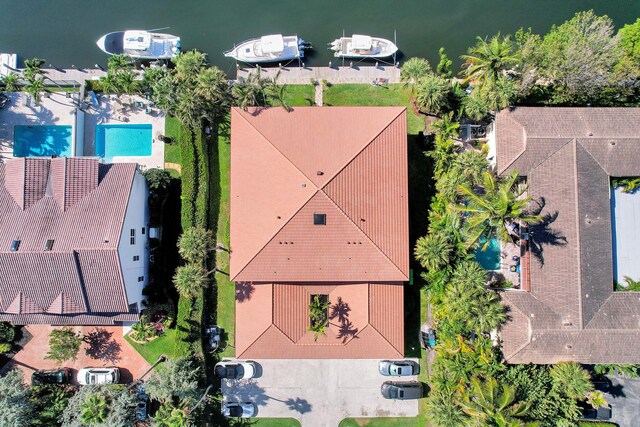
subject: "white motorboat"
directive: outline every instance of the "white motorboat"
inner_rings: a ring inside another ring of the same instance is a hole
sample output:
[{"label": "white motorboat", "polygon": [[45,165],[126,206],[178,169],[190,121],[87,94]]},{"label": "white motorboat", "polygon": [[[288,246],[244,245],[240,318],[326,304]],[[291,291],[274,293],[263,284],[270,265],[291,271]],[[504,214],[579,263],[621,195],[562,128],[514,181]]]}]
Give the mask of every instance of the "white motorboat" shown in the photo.
[{"label": "white motorboat", "polygon": [[351,37],[342,37],[335,40],[331,43],[329,49],[334,50],[334,57],[349,58],[383,58],[391,56],[398,51],[397,46],[389,40],[372,36],[355,34]]},{"label": "white motorboat", "polygon": [[301,39],[297,35],[287,36],[277,34],[275,35],[268,35],[258,38],[245,41],[224,53],[225,57],[230,57],[242,62],[251,63],[285,61],[304,57],[304,50],[310,48],[310,44]]},{"label": "white motorboat", "polygon": [[175,36],[168,34],[157,33],[141,30],[128,30],[109,33],[101,37],[97,42],[98,47],[107,54],[114,55],[124,54],[133,58],[147,59],[151,60],[160,59],[170,59],[178,55],[180,51],[180,37]]}]

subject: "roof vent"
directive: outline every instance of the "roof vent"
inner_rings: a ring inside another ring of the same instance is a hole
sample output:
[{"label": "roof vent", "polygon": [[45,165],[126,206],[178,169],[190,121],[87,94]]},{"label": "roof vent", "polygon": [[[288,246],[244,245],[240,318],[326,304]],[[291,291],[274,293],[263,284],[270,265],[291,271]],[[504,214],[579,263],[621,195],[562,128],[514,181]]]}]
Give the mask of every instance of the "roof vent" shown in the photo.
[{"label": "roof vent", "polygon": [[588,132],[587,135],[589,136],[593,136],[593,132]]},{"label": "roof vent", "polygon": [[17,251],[20,245],[21,240],[13,240],[11,245],[10,247],[10,251]]},{"label": "roof vent", "polygon": [[305,188],[306,186],[305,182],[304,184],[303,182],[300,186],[302,187],[300,188]]},{"label": "roof vent", "polygon": [[615,146],[616,144],[616,142],[614,141],[610,141],[610,145]]},{"label": "roof vent", "polygon": [[318,177],[319,176],[325,175],[324,174],[324,172],[319,170],[317,172]]},{"label": "roof vent", "polygon": [[49,239],[47,241],[46,239],[44,250],[47,251],[51,251],[55,240]]}]

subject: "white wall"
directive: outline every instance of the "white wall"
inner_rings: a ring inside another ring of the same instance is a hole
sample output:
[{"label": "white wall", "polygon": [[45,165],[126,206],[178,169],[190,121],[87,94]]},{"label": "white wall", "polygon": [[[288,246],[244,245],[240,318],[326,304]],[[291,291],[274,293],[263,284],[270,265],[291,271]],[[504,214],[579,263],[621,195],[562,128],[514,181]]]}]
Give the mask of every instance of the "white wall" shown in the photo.
[{"label": "white wall", "polygon": [[[148,280],[148,260],[149,256],[148,237],[148,191],[146,181],[140,172],[136,171],[128,204],[118,250],[129,304],[138,302],[138,308],[141,309],[142,291]],[[135,244],[130,244],[131,229],[135,229]],[[139,256],[138,262],[133,260],[133,256]],[[142,282],[137,281],[139,277],[145,277]],[[144,227],[145,234],[141,234]]]},{"label": "white wall", "polygon": [[75,126],[73,130],[73,138],[72,157],[80,157],[84,155],[84,139],[85,117],[85,113],[81,110],[78,107],[75,111],[76,117],[75,122]]}]

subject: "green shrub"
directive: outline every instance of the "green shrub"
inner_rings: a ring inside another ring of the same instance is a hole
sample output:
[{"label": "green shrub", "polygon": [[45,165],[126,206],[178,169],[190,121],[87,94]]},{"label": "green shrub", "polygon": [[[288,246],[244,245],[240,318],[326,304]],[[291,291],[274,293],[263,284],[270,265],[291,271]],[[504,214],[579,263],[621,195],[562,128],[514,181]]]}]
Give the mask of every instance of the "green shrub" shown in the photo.
[{"label": "green shrub", "polygon": [[0,343],[0,354],[3,354],[9,352],[12,348],[12,344],[10,343]]},{"label": "green shrub", "polygon": [[11,323],[7,322],[0,322],[0,343],[10,343],[14,341],[15,337],[15,327]]}]

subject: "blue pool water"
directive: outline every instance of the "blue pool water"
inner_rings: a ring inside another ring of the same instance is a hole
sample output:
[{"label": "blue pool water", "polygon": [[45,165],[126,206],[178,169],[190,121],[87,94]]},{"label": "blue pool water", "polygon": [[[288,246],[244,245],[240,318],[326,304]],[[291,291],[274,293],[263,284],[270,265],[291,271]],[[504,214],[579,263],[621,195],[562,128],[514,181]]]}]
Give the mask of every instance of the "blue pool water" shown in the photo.
[{"label": "blue pool water", "polygon": [[481,249],[486,242],[486,238],[481,238],[479,247],[475,253],[475,258],[478,263],[486,270],[500,270],[501,250],[501,246],[499,240],[494,237],[490,241],[488,246],[483,252]]},{"label": "blue pool water", "polygon": [[95,155],[102,157],[109,163],[114,156],[150,156],[152,153],[152,124],[124,124],[122,125],[97,125],[95,132]]},{"label": "blue pool water", "polygon": [[53,155],[71,157],[72,133],[72,127],[69,125],[35,125],[31,126],[23,125],[18,125],[14,127],[14,140],[13,155],[16,157],[28,157],[49,156]]}]

